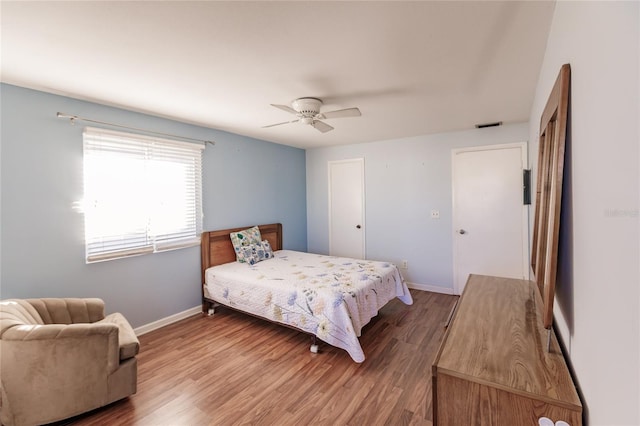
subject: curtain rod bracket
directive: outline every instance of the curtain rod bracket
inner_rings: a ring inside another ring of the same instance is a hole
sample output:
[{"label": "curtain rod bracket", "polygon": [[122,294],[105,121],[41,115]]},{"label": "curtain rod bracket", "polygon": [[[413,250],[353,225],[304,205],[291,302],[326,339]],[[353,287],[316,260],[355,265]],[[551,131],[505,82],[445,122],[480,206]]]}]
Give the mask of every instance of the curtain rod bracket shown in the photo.
[{"label": "curtain rod bracket", "polygon": [[75,125],[77,121],[82,121],[94,123],[131,130],[142,132],[155,135],[168,137],[191,141],[194,141],[202,143],[206,145],[209,144],[215,147],[215,141],[205,140],[170,134],[148,130],[133,127],[112,123],[91,119],[77,116],[60,112],[57,112],[56,116],[59,118],[69,119],[71,125]]}]

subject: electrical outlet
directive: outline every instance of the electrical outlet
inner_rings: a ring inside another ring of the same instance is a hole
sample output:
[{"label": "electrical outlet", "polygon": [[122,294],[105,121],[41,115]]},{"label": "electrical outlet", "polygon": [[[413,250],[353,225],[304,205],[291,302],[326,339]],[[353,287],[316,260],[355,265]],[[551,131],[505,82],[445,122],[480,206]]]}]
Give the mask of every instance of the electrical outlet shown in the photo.
[{"label": "electrical outlet", "polygon": [[404,269],[408,269],[408,261],[406,260],[402,260],[401,263],[401,268]]},{"label": "electrical outlet", "polygon": [[434,219],[439,219],[440,217],[440,215],[439,210],[431,210],[431,218]]}]

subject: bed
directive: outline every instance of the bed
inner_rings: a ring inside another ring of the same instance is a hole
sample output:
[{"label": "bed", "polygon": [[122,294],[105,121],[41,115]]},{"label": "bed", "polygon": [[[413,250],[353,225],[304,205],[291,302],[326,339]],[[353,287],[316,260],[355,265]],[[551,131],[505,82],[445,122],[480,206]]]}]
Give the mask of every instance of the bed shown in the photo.
[{"label": "bed", "polygon": [[258,225],[261,240],[267,240],[273,251],[273,256],[253,264],[236,262],[236,251],[229,235],[246,229],[246,227],[204,232],[201,239],[202,263],[202,311],[212,315],[214,307],[219,304],[293,328],[312,335],[329,344],[345,350],[355,362],[363,362],[365,357],[358,339],[364,326],[372,319],[385,304],[396,297],[409,306],[413,303],[410,293],[396,266],[391,263],[320,255],[282,249],[282,225],[278,224]]}]

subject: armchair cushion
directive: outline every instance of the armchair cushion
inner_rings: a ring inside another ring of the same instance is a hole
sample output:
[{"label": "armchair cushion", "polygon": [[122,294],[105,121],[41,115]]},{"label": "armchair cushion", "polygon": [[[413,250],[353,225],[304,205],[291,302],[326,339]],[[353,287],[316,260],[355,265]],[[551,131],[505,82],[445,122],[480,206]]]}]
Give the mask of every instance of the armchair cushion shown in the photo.
[{"label": "armchair cushion", "polygon": [[103,324],[114,324],[118,327],[119,349],[119,359],[122,361],[133,357],[139,353],[139,341],[133,329],[123,315],[119,313],[114,313],[109,315],[99,322]]}]

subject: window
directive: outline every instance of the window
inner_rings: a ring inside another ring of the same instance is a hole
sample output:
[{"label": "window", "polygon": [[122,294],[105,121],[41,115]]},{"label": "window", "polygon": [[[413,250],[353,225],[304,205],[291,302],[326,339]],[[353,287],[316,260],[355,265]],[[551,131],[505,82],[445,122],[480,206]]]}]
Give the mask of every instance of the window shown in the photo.
[{"label": "window", "polygon": [[190,246],[198,244],[202,228],[201,187],[201,169],[203,145],[87,127],[83,132],[84,150],[84,200],[86,259],[87,263]]}]

